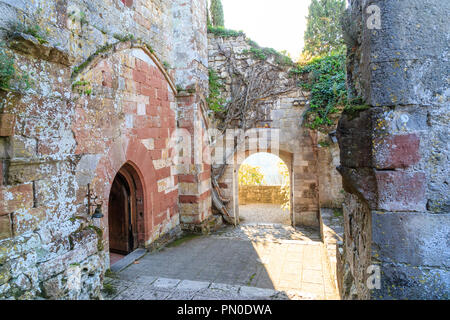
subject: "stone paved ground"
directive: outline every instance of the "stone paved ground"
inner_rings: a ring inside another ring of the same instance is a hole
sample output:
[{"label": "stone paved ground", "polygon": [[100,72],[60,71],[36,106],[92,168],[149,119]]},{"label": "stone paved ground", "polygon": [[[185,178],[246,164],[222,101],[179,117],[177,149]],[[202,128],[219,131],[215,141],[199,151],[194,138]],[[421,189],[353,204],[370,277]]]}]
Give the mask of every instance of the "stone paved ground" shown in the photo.
[{"label": "stone paved ground", "polygon": [[291,224],[289,211],[284,211],[279,204],[274,204],[261,203],[257,204],[248,204],[239,206],[239,215],[241,222],[246,223],[260,222],[267,223],[277,223],[281,224],[290,225]]},{"label": "stone paved ground", "polygon": [[252,224],[235,227],[227,227],[209,236],[199,236],[157,252],[147,254],[140,260],[116,275],[116,279],[108,279],[107,283],[115,289],[115,294],[106,297],[110,299],[314,299],[339,299],[324,258],[324,250],[317,231],[298,229],[281,225]]}]

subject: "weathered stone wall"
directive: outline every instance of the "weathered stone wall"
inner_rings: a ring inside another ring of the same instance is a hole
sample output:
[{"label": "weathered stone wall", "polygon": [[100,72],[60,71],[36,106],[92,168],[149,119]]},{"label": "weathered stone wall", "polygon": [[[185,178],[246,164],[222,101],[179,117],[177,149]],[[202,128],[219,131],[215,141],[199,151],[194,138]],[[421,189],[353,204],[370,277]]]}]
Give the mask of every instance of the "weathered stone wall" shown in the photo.
[{"label": "weathered stone wall", "polygon": [[[104,270],[109,267],[108,242],[108,199],[110,186],[118,170],[126,163],[134,167],[144,187],[139,227],[139,244],[147,246],[180,224],[178,189],[184,194],[178,183],[179,168],[175,167],[173,147],[169,142],[177,126],[177,119],[190,117],[189,131],[203,130],[202,113],[198,106],[207,89],[206,13],[204,0],[178,1],[149,0],[67,1],[0,1],[0,26],[8,31],[12,23],[25,22],[30,26],[38,25],[49,34],[43,42],[27,34],[0,34],[8,52],[15,57],[15,67],[30,77],[31,89],[17,91],[14,80],[11,91],[1,91],[2,127],[0,141],[0,297],[31,298],[35,296],[78,299],[99,298]],[[87,217],[87,183],[103,203],[104,219],[91,221]],[[192,101],[185,103],[184,97],[177,97],[176,85],[196,86]],[[194,182],[206,181],[206,186],[200,195],[207,193],[209,167],[200,162],[202,178]],[[211,214],[207,196],[202,199],[201,221]],[[13,119],[11,128],[5,129],[5,120]],[[177,70],[169,69],[177,59]],[[180,112],[177,102],[184,106]],[[179,57],[184,51],[185,59]]]},{"label": "weathered stone wall", "polygon": [[[350,92],[364,100],[368,106],[355,108],[342,116],[338,129],[338,137],[341,150],[341,165],[339,170],[343,177],[344,188],[348,193],[344,205],[345,233],[343,251],[341,257],[343,274],[340,282],[343,298],[404,299],[448,299],[450,290],[449,253],[450,222],[448,177],[450,168],[448,159],[449,141],[449,113],[450,109],[448,80],[449,26],[447,22],[450,6],[448,2],[435,0],[417,1],[369,1],[351,0],[346,29],[349,54],[348,75]],[[366,285],[369,265],[379,266],[381,270],[381,288],[370,290]],[[367,23],[373,12],[366,13],[368,4],[380,7],[381,29],[369,29]]]},{"label": "weathered stone wall", "polygon": [[283,204],[285,200],[281,192],[281,186],[253,186],[239,185],[239,204],[258,203],[262,203]]},{"label": "weathered stone wall", "polygon": [[[257,136],[270,138],[266,146],[259,146],[255,149],[247,144],[240,146],[235,158],[235,164],[228,164],[220,183],[224,197],[234,200],[227,203],[231,213],[239,210],[237,180],[238,167],[246,157],[258,152],[271,152],[277,154],[287,165],[290,171],[292,191],[291,218],[297,225],[319,226],[318,212],[319,206],[318,200],[317,159],[314,149],[317,139],[316,133],[305,128],[302,124],[303,120],[302,116],[307,107],[309,92],[303,92],[300,88],[295,88],[290,91],[266,99],[263,107],[267,116],[258,128],[249,133],[249,139],[258,139]],[[248,72],[248,67],[260,61],[250,51],[251,46],[246,38],[242,36],[225,38],[208,33],[209,67],[216,71],[225,87],[222,91],[223,98],[228,99],[231,95],[231,79],[223,52],[228,52],[242,73]],[[280,67],[279,76],[280,87],[289,79],[289,67]],[[279,137],[277,141],[271,140],[270,129],[279,129]],[[269,150],[272,144],[278,145],[278,150]],[[269,56],[266,63],[274,63],[273,58]]]},{"label": "weathered stone wall", "polygon": [[[215,219],[212,215],[211,204],[211,166],[209,161],[210,150],[207,130],[211,126],[210,121],[206,114],[207,110],[206,98],[208,90],[208,64],[206,7],[207,3],[203,0],[177,0],[172,2],[172,7],[175,39],[172,55],[174,63],[176,84],[180,90],[178,97],[179,106],[178,113],[178,127],[187,132],[179,142],[184,149],[184,157],[189,153],[187,161],[183,161],[177,167],[180,189],[180,217],[182,228],[191,231],[207,232],[214,223]],[[185,148],[188,144],[191,148]]]},{"label": "weathered stone wall", "polygon": [[320,208],[342,208],[342,204],[344,200],[344,191],[342,187],[342,178],[336,168],[340,165],[340,153],[339,146],[336,139],[333,134],[327,135],[321,132],[317,132],[318,136],[317,155],[317,167],[321,170],[318,170],[319,203]]}]

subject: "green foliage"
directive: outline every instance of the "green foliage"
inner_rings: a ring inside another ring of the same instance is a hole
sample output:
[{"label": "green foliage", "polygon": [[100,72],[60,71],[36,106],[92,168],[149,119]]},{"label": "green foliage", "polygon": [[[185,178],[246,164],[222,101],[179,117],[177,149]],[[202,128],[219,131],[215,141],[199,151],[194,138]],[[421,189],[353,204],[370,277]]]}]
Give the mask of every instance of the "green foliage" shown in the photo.
[{"label": "green foliage", "polygon": [[294,64],[290,57],[277,51],[273,48],[261,47],[253,41],[249,40],[248,42],[251,46],[250,50],[244,50],[243,53],[251,53],[256,59],[263,60],[267,60],[272,55],[275,59],[275,63],[279,65],[287,66],[291,66],[294,65]]},{"label": "green foliage", "polygon": [[194,239],[201,236],[202,235],[196,234],[187,234],[182,237],[168,244],[166,247],[170,248],[175,247],[177,247],[184,243]]},{"label": "green foliage", "polygon": [[72,85],[72,90],[77,92],[80,94],[90,95],[92,92],[92,90],[90,86],[90,82],[89,81],[81,80],[79,81],[75,81]]},{"label": "green foliage", "polygon": [[221,90],[224,86],[220,80],[219,76],[217,74],[214,70],[210,68],[209,71],[209,95],[207,99],[206,100],[208,104],[210,110],[212,110],[216,112],[224,112],[225,110],[225,106],[224,108],[225,101],[221,96]]},{"label": "green foliage", "polygon": [[302,53],[314,56],[328,54],[336,50],[339,50],[344,47],[343,34],[340,22],[342,16],[345,10],[345,0],[312,0],[312,1],[309,7],[309,13],[307,19],[307,28],[304,35],[305,45]]},{"label": "green foliage", "polygon": [[327,141],[323,140],[324,141],[319,141],[318,144],[322,147],[329,147],[330,145],[331,144]]},{"label": "green foliage", "polygon": [[86,59],[86,60],[76,67],[74,67],[71,77],[73,79],[85,69],[96,57],[102,53],[109,51],[113,46],[114,45],[110,44],[106,43],[105,45],[99,48],[99,49]]},{"label": "green foliage", "polygon": [[237,31],[229,29],[219,26],[213,26],[209,25],[208,28],[208,33],[211,33],[215,35],[216,36],[226,38],[232,37],[245,36],[245,33],[242,31]]},{"label": "green foliage", "polygon": [[211,18],[212,25],[216,27],[224,27],[224,17],[223,8],[221,0],[211,0],[210,10]]},{"label": "green foliage", "polygon": [[261,172],[261,168],[257,166],[252,166],[245,163],[240,166],[238,174],[238,179],[239,185],[262,185],[264,181],[264,174]]},{"label": "green foliage", "polygon": [[362,103],[360,98],[359,98],[356,100],[348,102],[344,110],[344,113],[348,115],[350,119],[353,119],[359,116],[359,113],[366,110],[370,108],[370,106],[363,104]]},{"label": "green foliage", "polygon": [[[13,89],[20,90],[28,90],[31,86],[32,82],[28,74],[24,72],[17,72],[17,71],[14,65],[15,63],[14,57],[6,52],[3,43],[0,43],[0,89],[9,90]],[[15,88],[11,88],[11,80],[15,81]]]},{"label": "green foliage", "polygon": [[135,39],[134,35],[133,34],[121,35],[116,33],[116,34],[113,35],[113,37],[121,42],[131,41]]},{"label": "green foliage", "polygon": [[107,295],[114,295],[117,291],[116,289],[112,284],[108,283],[104,283],[103,286],[103,287],[102,291]]},{"label": "green foliage", "polygon": [[[243,54],[250,53],[257,59],[262,60],[267,60],[269,56],[275,56],[275,63],[282,65],[294,65],[291,59],[288,55],[279,52],[272,48],[261,47],[254,41],[250,39],[246,39],[247,43],[251,46],[250,50],[243,50]],[[237,37],[241,36],[246,37],[246,34],[242,31],[237,31],[220,27],[208,26],[208,33],[214,34],[215,36],[224,38]]]},{"label": "green foliage", "polygon": [[166,72],[167,71],[172,68],[171,67],[171,66],[167,61],[163,61],[162,63],[164,68],[165,68]]},{"label": "green foliage", "polygon": [[334,217],[342,217],[343,215],[342,209],[339,209],[335,208],[334,210],[333,208],[333,213]]},{"label": "green foliage", "polygon": [[48,32],[43,30],[38,24],[29,25],[26,23],[22,23],[18,22],[16,23],[12,23],[10,26],[10,33],[16,32],[30,35],[36,38],[40,44],[44,44],[49,42],[47,40],[48,36]]},{"label": "green foliage", "polygon": [[339,112],[338,106],[342,106],[346,105],[347,96],[346,83],[346,70],[345,66],[346,58],[345,54],[341,52],[333,52],[333,53],[314,58],[304,65],[300,65],[291,70],[291,74],[301,75],[302,74],[309,74],[309,81],[302,81],[298,84],[303,88],[311,92],[310,107],[306,115],[308,118],[307,124],[310,128],[315,129],[320,126],[330,126],[334,123],[328,116],[330,114]]},{"label": "green foliage", "polygon": [[10,87],[10,81],[15,77],[14,58],[7,54],[4,50],[3,46],[0,46],[0,88],[7,89],[11,88]]}]

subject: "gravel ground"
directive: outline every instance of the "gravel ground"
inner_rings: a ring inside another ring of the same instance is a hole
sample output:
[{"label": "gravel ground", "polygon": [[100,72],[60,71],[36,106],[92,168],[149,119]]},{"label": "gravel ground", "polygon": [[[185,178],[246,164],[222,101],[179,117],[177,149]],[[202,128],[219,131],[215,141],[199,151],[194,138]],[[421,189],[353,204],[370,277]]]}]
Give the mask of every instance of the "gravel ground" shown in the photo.
[{"label": "gravel ground", "polygon": [[291,225],[289,211],[281,209],[280,205],[276,204],[248,204],[244,205],[239,205],[239,215],[242,223],[274,223],[278,224]]}]

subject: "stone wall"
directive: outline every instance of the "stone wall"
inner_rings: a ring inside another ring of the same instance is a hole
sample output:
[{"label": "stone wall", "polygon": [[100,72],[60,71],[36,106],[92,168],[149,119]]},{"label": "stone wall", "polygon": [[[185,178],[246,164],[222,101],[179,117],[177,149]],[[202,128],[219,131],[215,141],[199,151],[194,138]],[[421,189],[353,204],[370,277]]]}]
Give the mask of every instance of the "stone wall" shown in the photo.
[{"label": "stone wall", "polygon": [[[194,201],[201,202],[202,210],[195,208],[198,219],[181,222],[199,223],[207,219],[211,213],[208,195],[210,168],[200,160],[191,181],[199,189],[192,193],[181,186],[185,172],[175,166],[174,146],[169,142],[181,120],[190,120],[183,125],[190,132],[206,130],[201,105],[207,89],[207,66],[205,1],[126,0],[90,1],[79,0],[57,1],[5,1],[0,1],[0,26],[5,30],[11,30],[11,23],[25,23],[29,26],[37,25],[48,33],[43,42],[28,34],[1,32],[6,51],[14,57],[16,69],[29,76],[31,85],[29,89],[18,89],[17,81],[12,81],[10,90],[1,91],[0,185],[0,297],[31,298],[38,296],[49,298],[92,299],[101,297],[103,273],[109,266],[108,241],[108,199],[110,186],[118,170],[125,164],[133,167],[143,187],[143,196],[137,200],[142,211],[138,218],[139,245],[147,246],[180,225],[180,202],[185,203],[178,195],[194,195]],[[87,214],[87,183],[102,202],[103,219],[90,220]],[[188,97],[178,94],[178,87],[195,89]]]},{"label": "stone wall", "polygon": [[[269,137],[263,144],[253,147],[246,143],[241,145],[232,162],[226,168],[225,172],[220,181],[220,185],[224,196],[232,200],[227,204],[231,212],[239,210],[237,175],[239,165],[250,155],[259,152],[270,152],[279,156],[289,168],[292,189],[291,218],[297,225],[319,226],[318,214],[319,214],[317,169],[317,157],[314,149],[317,143],[317,137],[316,133],[302,126],[303,114],[307,108],[309,93],[303,91],[298,87],[291,90],[266,99],[263,107],[267,116],[259,126],[246,135],[251,139],[260,139],[257,137]],[[231,95],[231,85],[232,78],[228,71],[224,51],[228,54],[242,73],[248,72],[249,66],[262,62],[250,52],[251,46],[248,39],[243,36],[231,37],[221,37],[208,33],[209,65],[219,76],[224,86],[222,93],[223,99],[229,99]],[[288,81],[290,67],[280,65],[278,75],[280,88]],[[279,134],[275,139],[270,133],[273,129],[278,129]],[[269,56],[265,63],[274,64],[274,57]],[[223,146],[230,142],[224,141]],[[225,139],[234,139],[232,136]]]},{"label": "stone wall", "polygon": [[281,191],[281,186],[252,186],[240,185],[239,188],[239,204],[260,203],[283,204],[285,200],[283,196],[280,191]]},{"label": "stone wall", "polygon": [[317,154],[317,167],[321,169],[318,172],[319,202],[320,208],[342,208],[342,204],[344,200],[344,191],[342,187],[342,178],[336,168],[340,165],[340,150],[334,132],[330,134],[325,134],[319,131],[317,133],[318,137]]},{"label": "stone wall", "polygon": [[[344,188],[349,194],[345,197],[344,211],[345,231],[344,244],[341,256],[341,291],[344,298],[373,299],[449,299],[450,284],[448,240],[450,236],[449,191],[448,177],[450,168],[448,159],[449,141],[449,97],[448,80],[449,26],[447,22],[450,6],[448,2],[435,0],[394,2],[390,1],[370,1],[351,0],[346,27],[346,36],[348,48],[348,76],[350,93],[355,97],[361,97],[367,105],[355,107],[344,114],[339,122],[338,135],[341,152],[341,165],[339,170],[342,175]],[[371,272],[367,268],[372,265],[381,269],[381,288],[368,288],[366,282]],[[380,7],[381,29],[368,28],[373,11],[367,13],[368,4]]]}]

